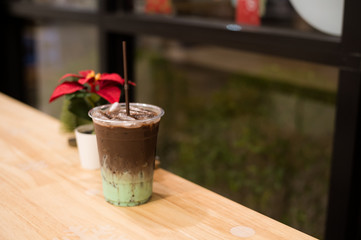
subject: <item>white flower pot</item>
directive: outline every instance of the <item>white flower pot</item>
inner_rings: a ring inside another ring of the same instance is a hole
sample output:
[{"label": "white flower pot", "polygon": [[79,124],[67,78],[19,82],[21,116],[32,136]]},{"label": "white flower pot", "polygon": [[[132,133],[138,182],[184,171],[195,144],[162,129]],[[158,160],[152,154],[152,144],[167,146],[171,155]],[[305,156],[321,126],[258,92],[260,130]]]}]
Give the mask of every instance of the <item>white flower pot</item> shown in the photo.
[{"label": "white flower pot", "polygon": [[89,125],[83,125],[76,128],[75,131],[76,140],[81,164],[82,168],[87,169],[96,169],[100,168],[100,164],[97,145],[96,139],[96,135],[92,133],[94,128],[92,124],[87,124]]}]

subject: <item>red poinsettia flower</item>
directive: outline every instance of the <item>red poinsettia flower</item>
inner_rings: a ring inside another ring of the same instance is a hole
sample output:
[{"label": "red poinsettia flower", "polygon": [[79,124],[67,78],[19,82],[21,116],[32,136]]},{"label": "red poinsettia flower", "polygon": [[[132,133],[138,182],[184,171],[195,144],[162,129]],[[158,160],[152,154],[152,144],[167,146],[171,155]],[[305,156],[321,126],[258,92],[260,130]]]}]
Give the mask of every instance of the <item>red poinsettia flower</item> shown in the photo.
[{"label": "red poinsettia flower", "polygon": [[[71,77],[77,79],[76,81],[65,81],[56,87],[49,100],[51,102],[60,97],[64,95],[70,94],[74,93],[78,91],[84,92],[95,93],[106,100],[110,103],[119,102],[121,94],[121,90],[118,85],[124,85],[124,79],[119,75],[115,73],[99,73],[95,74],[94,70],[86,70],[84,71],[80,71],[79,74],[80,75],[68,73],[61,77],[59,81]],[[136,84],[130,81],[128,83],[132,85]]]}]

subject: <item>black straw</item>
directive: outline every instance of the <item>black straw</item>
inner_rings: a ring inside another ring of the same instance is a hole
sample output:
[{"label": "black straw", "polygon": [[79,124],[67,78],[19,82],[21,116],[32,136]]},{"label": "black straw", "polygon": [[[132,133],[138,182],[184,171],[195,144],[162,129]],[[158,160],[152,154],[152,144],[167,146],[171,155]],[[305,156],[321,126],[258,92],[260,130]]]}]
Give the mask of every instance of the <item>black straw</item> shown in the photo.
[{"label": "black straw", "polygon": [[124,84],[125,96],[126,108],[126,112],[127,116],[130,116],[129,104],[128,85],[127,67],[126,54],[126,42],[124,41],[122,42],[123,46],[123,58],[124,74],[124,78],[125,82]]}]

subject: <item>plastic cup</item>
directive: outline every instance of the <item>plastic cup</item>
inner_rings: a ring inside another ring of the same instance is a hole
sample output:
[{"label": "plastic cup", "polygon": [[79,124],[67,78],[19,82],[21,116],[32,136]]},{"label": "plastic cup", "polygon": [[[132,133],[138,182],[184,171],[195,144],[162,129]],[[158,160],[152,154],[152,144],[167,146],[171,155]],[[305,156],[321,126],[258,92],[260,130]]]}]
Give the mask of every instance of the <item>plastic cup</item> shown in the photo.
[{"label": "plastic cup", "polygon": [[[143,108],[154,112],[157,116],[143,120],[129,120],[125,121],[117,120],[106,120],[96,116],[95,112],[109,108],[111,105],[109,104],[96,107],[89,111],[89,115],[93,120],[97,141],[101,171],[103,189],[103,193],[106,201],[114,205],[121,206],[134,206],[142,204],[148,201],[151,197],[152,193],[154,164],[156,153],[157,138],[160,120],[164,113],[163,109],[153,105],[138,103],[130,103],[130,110],[133,107]],[[125,107],[124,103],[119,105]]]}]

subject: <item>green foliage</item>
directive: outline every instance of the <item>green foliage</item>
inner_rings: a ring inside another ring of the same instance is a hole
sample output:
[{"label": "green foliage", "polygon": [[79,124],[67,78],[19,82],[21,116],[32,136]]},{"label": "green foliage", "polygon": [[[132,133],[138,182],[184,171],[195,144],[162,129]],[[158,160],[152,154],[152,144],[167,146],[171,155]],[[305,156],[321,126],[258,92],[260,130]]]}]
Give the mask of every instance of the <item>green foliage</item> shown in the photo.
[{"label": "green foliage", "polygon": [[[161,58],[155,56],[152,60],[153,77],[157,91],[153,101],[165,109],[166,115],[161,124],[158,153],[161,157],[162,166],[182,176],[253,209],[317,237],[321,237],[324,225],[332,142],[332,131],[321,134],[310,134],[305,131],[314,121],[306,122],[303,118],[306,112],[299,108],[298,103],[312,101],[326,108],[333,105],[335,98],[334,93],[297,87],[272,80],[259,78],[242,74],[233,75],[212,71],[206,80],[200,79],[198,73],[208,71],[196,67],[175,65]],[[286,122],[290,125],[284,126],[279,119],[284,120],[274,112],[277,107],[284,107],[288,104],[296,111],[293,115],[286,115]],[[289,99],[294,99],[295,105],[285,102],[280,105],[276,100],[279,95]],[[205,81],[202,85],[197,87],[196,81]],[[324,126],[313,126],[318,129]]]},{"label": "green foliage", "polygon": [[108,102],[102,98],[98,95],[94,93],[90,93],[86,92],[81,93],[77,92],[79,93],[66,95],[63,105],[61,114],[60,119],[62,123],[62,129],[67,132],[71,132],[77,127],[84,124],[88,124],[92,122],[90,117],[88,115],[89,110],[96,106],[102,105]]},{"label": "green foliage", "polygon": [[76,94],[70,94],[66,96],[67,101],[69,102],[67,107],[69,111],[78,117],[83,119],[87,119],[90,120],[89,116],[88,115],[89,110],[96,106],[98,106],[106,103],[106,101],[104,100],[98,95],[94,93],[85,92],[81,93],[77,92]]},{"label": "green foliage", "polygon": [[64,99],[64,100],[60,117],[60,120],[62,124],[62,130],[66,132],[72,132],[77,127],[84,124],[87,124],[91,123],[91,119],[90,121],[89,117],[85,118],[80,117],[69,111],[69,106],[71,105],[71,101],[67,99]]}]

